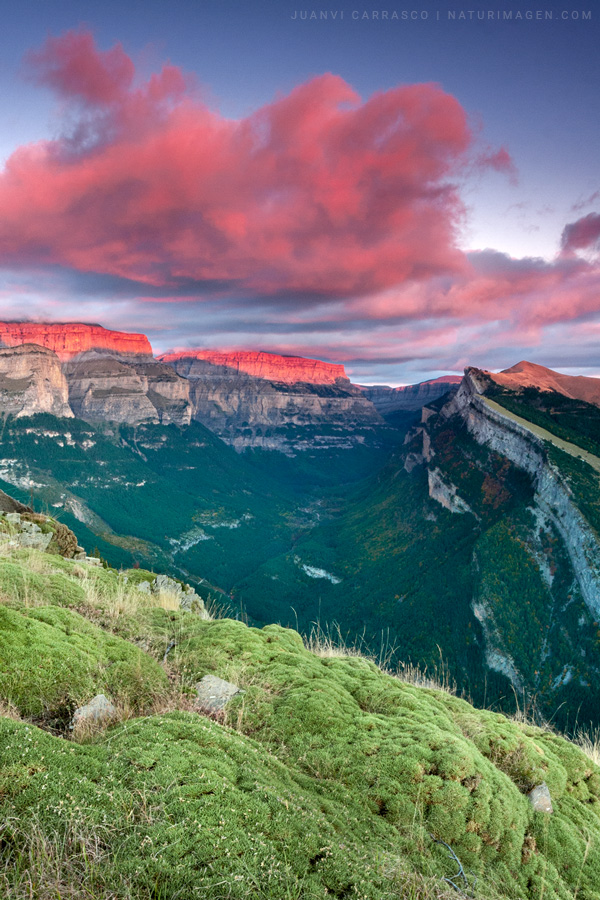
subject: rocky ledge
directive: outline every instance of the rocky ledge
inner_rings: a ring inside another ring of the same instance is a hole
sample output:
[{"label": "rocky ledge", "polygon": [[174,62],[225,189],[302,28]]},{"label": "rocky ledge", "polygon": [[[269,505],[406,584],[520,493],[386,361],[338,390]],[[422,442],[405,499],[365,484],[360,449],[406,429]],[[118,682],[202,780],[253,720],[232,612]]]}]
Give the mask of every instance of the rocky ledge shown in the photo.
[{"label": "rocky ledge", "polygon": [[55,352],[61,361],[68,360],[81,353],[92,350],[103,350],[125,355],[135,355],[152,356],[152,348],[147,337],[143,334],[119,332],[106,329],[101,326],[81,323],[44,323],[22,322],[0,322],[0,345],[11,347],[27,344],[36,344]]}]

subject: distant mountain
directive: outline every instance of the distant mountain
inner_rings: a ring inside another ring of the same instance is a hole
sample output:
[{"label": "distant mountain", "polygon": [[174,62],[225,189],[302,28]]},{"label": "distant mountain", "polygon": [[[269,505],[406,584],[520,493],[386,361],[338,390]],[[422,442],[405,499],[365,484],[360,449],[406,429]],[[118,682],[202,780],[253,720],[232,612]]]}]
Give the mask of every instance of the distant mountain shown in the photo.
[{"label": "distant mountain", "polygon": [[68,386],[59,361],[55,353],[35,344],[25,344],[14,348],[0,350],[0,406],[4,415],[26,416],[38,413],[49,413],[61,417],[72,417],[73,413],[68,403]]},{"label": "distant mountain", "polygon": [[400,411],[413,411],[421,408],[446,393],[461,382],[461,376],[446,375],[437,378],[412,385],[405,385],[397,387],[392,387],[380,385],[369,386],[357,385],[363,393],[365,397],[371,401],[379,412],[384,416]]},{"label": "distant mountain", "polygon": [[521,361],[515,365],[498,373],[487,373],[494,382],[511,390],[528,387],[537,389],[541,391],[555,391],[569,398],[582,400],[588,403],[600,405],[600,378],[581,376],[571,376],[559,373],[543,366],[525,361]]},{"label": "distant mountain", "polygon": [[280,450],[290,455],[305,451],[323,451],[346,448],[375,439],[384,423],[374,406],[347,377],[343,366],[311,359],[260,352],[226,352],[192,350],[160,356],[160,360],[189,381],[194,420],[201,422],[239,450],[248,447]]},{"label": "distant mountain", "polygon": [[419,424],[406,434],[405,442],[370,478],[321,505],[319,522],[300,536],[291,552],[269,561],[236,587],[251,614],[258,616],[261,607],[307,629],[314,620],[334,621],[372,646],[385,639],[384,651],[392,658],[433,666],[439,650],[454,676],[478,703],[509,703],[513,692],[570,728],[576,719],[597,721],[600,704],[600,651],[598,625],[600,614],[600,408],[546,389],[501,387],[485,370],[468,369],[457,391],[424,407]]}]

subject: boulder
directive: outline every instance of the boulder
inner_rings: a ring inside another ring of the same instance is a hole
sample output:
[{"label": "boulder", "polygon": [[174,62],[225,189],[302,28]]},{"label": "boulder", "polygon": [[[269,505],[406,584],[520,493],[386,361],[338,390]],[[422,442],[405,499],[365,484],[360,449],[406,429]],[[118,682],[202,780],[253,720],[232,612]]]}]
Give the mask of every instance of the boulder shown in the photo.
[{"label": "boulder", "polygon": [[40,528],[38,528],[37,532],[32,532],[24,531],[16,536],[13,540],[17,544],[22,547],[43,551],[47,550],[52,538],[52,533],[42,533]]},{"label": "boulder", "polygon": [[550,792],[546,783],[543,782],[531,790],[528,795],[529,800],[534,810],[538,812],[549,814],[553,814],[553,809]]},{"label": "boulder", "polygon": [[115,719],[117,715],[117,709],[111,701],[103,694],[98,694],[90,702],[79,708],[74,712],[72,723],[72,728],[80,728],[86,725],[104,725]]},{"label": "boulder", "polygon": [[245,693],[236,685],[226,681],[214,675],[206,675],[195,686],[197,693],[196,707],[211,712],[220,712],[232,698],[240,693]]}]

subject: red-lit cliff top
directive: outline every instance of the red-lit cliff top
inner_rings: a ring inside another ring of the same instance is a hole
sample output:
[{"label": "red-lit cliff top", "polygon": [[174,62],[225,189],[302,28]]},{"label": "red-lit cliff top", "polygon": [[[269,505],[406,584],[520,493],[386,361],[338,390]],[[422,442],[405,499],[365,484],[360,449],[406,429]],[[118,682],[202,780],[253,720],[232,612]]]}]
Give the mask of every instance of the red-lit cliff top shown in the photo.
[{"label": "red-lit cliff top", "polygon": [[142,334],[117,332],[106,329],[98,325],[91,325],[80,323],[52,323],[9,322],[0,324],[0,344],[7,346],[16,346],[27,343],[37,344],[56,352],[61,360],[68,360],[80,353],[91,350],[109,350],[126,355],[139,354],[152,355],[152,348],[147,337]]},{"label": "red-lit cliff top", "polygon": [[223,366],[251,376],[267,380],[291,384],[299,382],[319,384],[334,384],[338,378],[347,378],[343,365],[330,363],[301,357],[285,356],[265,352],[245,351],[236,351],[228,352],[192,349],[162,355],[158,358],[163,362],[172,364],[182,360],[198,360],[217,366]]},{"label": "red-lit cliff top", "polygon": [[521,361],[515,365],[499,373],[487,373],[494,381],[506,387],[514,389],[520,387],[534,387],[544,391],[551,390],[556,391],[572,399],[577,399],[600,406],[600,378],[581,376],[571,376],[559,373],[543,366],[525,361]]}]

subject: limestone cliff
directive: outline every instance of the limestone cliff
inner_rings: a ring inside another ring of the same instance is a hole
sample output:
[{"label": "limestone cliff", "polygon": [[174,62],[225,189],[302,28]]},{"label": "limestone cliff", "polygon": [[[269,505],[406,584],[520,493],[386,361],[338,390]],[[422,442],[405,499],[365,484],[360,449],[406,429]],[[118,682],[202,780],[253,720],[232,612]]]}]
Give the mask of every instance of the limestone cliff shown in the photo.
[{"label": "limestone cliff", "polygon": [[128,333],[109,330],[100,326],[81,323],[44,323],[22,322],[0,322],[0,345],[12,347],[24,344],[37,344],[55,352],[62,361],[68,360],[81,353],[92,350],[104,350],[125,355],[152,355],[152,349],[148,339],[144,334]]},{"label": "limestone cliff", "polygon": [[399,411],[412,411],[420,408],[445,394],[461,382],[461,376],[448,375],[420,383],[395,387],[380,385],[369,386],[357,385],[367,399],[371,401],[379,412],[384,416]]},{"label": "limestone cliff", "polygon": [[150,358],[119,357],[93,352],[82,354],[63,365],[69,388],[69,401],[76,416],[90,422],[112,421],[133,424],[146,423],[187,425],[191,420],[191,406],[189,400],[189,383],[175,373],[173,369]]},{"label": "limestone cliff", "polygon": [[[180,375],[189,379],[193,416],[239,450],[249,446],[280,450],[291,453],[304,450],[351,446],[362,437],[355,433],[356,429],[377,427],[383,422],[375,408],[347,378],[343,366],[314,360],[263,353],[225,353],[209,351],[188,351],[159,357]],[[302,428],[302,433],[291,433],[296,428]]]},{"label": "limestone cliff", "polygon": [[61,417],[72,417],[73,413],[69,407],[67,383],[61,369],[60,362],[55,352],[33,344],[24,344],[17,347],[0,349],[0,406],[2,413],[21,417],[41,413],[49,413]]},{"label": "limestone cliff", "polygon": [[283,384],[303,383],[336,385],[339,379],[348,381],[343,365],[324,362],[319,360],[257,351],[234,351],[230,352],[206,350],[187,350],[160,356],[161,361],[176,366],[180,372],[188,377],[201,377],[208,372],[214,374],[216,369],[226,369],[225,374],[230,376],[232,371],[240,374]]},{"label": "limestone cliff", "polygon": [[485,444],[530,474],[535,490],[535,504],[548,521],[554,524],[562,538],[586,605],[595,617],[600,616],[600,543],[597,535],[574,503],[572,492],[564,476],[549,460],[543,439],[487,401],[483,393],[486,387],[488,373],[469,367],[458,391],[441,410],[441,415],[447,418],[457,414],[462,418],[472,436],[481,444]]}]

